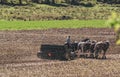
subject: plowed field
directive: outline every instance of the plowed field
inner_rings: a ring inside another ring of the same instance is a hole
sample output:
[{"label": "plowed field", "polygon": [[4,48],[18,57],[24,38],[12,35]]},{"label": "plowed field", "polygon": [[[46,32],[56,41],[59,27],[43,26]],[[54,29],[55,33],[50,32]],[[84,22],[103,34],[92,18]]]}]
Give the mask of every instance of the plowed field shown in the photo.
[{"label": "plowed field", "polygon": [[[120,77],[120,46],[116,46],[115,43],[115,34],[113,30],[114,29],[101,28],[103,29],[91,28],[83,28],[81,29],[58,29],[38,30],[30,30],[10,31],[0,31],[0,77]],[[106,60],[88,59],[79,58],[75,60],[69,61],[50,60],[46,60],[38,58],[37,56],[37,52],[39,51],[41,43],[42,44],[64,44],[67,35],[70,35],[73,42],[76,40],[77,41],[79,41],[84,38],[89,38],[93,40],[103,41],[105,40],[109,40],[110,42],[110,47],[107,53],[107,58]]]}]

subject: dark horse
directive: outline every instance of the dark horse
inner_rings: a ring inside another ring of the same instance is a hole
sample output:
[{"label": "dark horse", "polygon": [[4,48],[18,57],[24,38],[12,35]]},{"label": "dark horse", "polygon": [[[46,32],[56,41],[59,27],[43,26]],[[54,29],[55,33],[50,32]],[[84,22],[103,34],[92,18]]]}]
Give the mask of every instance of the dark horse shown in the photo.
[{"label": "dark horse", "polygon": [[78,42],[74,42],[69,44],[67,43],[64,44],[64,45],[71,49],[72,49],[73,52],[77,50],[78,48]]},{"label": "dark horse", "polygon": [[[78,43],[78,50],[80,50],[83,54],[84,56],[85,54],[85,53],[89,52],[90,54],[89,58],[90,57],[93,58],[94,57],[93,53],[94,55],[94,49],[96,42],[97,41],[93,41],[89,39],[85,41],[83,41]],[[87,58],[87,55],[86,56]]]},{"label": "dark horse", "polygon": [[69,44],[67,43],[63,44],[67,47],[67,49],[71,50],[67,53],[71,56],[72,60],[73,59],[78,56],[77,55],[76,53],[78,53],[76,51],[78,47],[78,43],[76,42],[72,43]]},{"label": "dark horse", "polygon": [[110,45],[109,41],[102,42],[101,40],[101,42],[97,42],[94,48],[95,54],[95,58],[98,58],[100,52],[101,53],[103,50],[103,54],[102,59],[106,59],[106,52],[108,49]]}]

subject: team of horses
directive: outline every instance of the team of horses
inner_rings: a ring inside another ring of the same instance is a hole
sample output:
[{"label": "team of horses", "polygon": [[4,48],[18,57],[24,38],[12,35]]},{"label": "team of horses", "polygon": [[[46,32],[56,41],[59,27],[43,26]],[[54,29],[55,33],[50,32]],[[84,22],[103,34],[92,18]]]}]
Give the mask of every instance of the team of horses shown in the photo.
[{"label": "team of horses", "polygon": [[87,38],[85,39],[84,39],[79,42],[77,42],[71,43],[70,47],[74,50],[72,51],[76,53],[78,57],[82,56],[87,57],[94,58],[98,59],[96,58],[100,58],[100,54],[100,53],[104,53],[103,54],[101,58],[104,59],[106,59],[106,53],[110,45],[110,42],[108,41],[101,41],[91,40]]}]

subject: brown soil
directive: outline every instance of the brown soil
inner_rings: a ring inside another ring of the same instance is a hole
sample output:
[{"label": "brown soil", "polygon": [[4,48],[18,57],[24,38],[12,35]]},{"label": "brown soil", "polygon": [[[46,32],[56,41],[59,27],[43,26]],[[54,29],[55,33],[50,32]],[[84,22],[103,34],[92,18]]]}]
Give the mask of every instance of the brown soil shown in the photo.
[{"label": "brown soil", "polygon": [[[83,28],[81,29],[58,29],[40,30],[31,30],[13,31],[0,31],[0,67],[2,67],[7,64],[8,64],[9,67],[12,68],[14,65],[16,63],[21,66],[22,66],[27,63],[28,65],[29,63],[28,67],[30,67],[29,64],[30,66],[33,62],[33,66],[31,68],[35,65],[37,65],[41,66],[43,64],[39,64],[39,63],[43,63],[44,66],[45,65],[51,62],[55,62],[59,64],[59,61],[54,60],[54,61],[47,60],[43,60],[37,57],[37,55],[36,55],[40,48],[40,45],[43,44],[64,44],[66,37],[66,36],[70,35],[72,41],[79,41],[84,38],[89,38],[93,40],[103,41],[105,40],[109,40],[110,42],[110,47],[107,53],[108,57],[108,59],[112,60],[117,59],[120,63],[120,58],[116,58],[118,57],[114,55],[119,54],[120,54],[120,46],[116,46],[115,43],[115,34],[113,30],[114,29],[108,29],[104,28],[100,29],[90,28]],[[18,77],[19,75],[19,74],[16,76],[10,76],[13,77]],[[66,75],[65,77],[70,77]],[[6,70],[3,67],[4,71]],[[73,77],[77,77],[75,76],[70,76]],[[13,66],[9,66],[12,64]],[[49,76],[53,77],[52,75]],[[22,63],[23,65],[20,64]],[[23,68],[26,66],[22,67]],[[32,75],[34,76],[33,73]],[[80,76],[82,75],[77,75]],[[101,74],[100,77],[102,76]],[[62,63],[61,61],[60,63]],[[92,76],[94,76],[93,74]],[[113,56],[110,56],[111,55]]]}]

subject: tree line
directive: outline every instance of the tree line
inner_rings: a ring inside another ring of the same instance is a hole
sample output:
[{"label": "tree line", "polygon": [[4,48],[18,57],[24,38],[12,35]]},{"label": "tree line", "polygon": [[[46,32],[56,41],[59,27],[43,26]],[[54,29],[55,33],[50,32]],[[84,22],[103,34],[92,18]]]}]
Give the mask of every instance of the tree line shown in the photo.
[{"label": "tree line", "polygon": [[63,3],[72,4],[77,5],[75,4],[80,4],[80,2],[95,2],[93,3],[98,2],[100,2],[112,4],[114,3],[115,4],[120,4],[120,0],[0,0],[0,4],[16,4],[16,3],[21,5],[25,3],[27,4],[32,3],[39,3],[50,4]]}]

